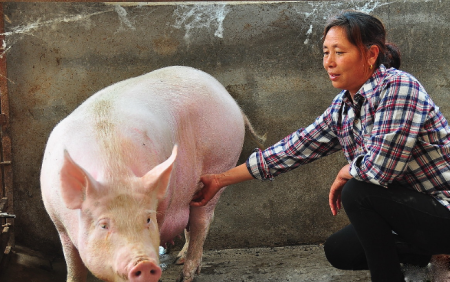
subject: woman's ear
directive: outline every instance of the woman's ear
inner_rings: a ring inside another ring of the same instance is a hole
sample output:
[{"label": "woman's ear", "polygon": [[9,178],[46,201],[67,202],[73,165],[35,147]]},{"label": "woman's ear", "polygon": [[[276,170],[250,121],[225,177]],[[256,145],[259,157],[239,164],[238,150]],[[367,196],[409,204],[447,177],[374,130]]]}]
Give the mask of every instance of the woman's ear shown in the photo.
[{"label": "woman's ear", "polygon": [[376,62],[380,51],[378,46],[376,45],[371,45],[367,53],[367,61],[369,65],[375,65]]}]

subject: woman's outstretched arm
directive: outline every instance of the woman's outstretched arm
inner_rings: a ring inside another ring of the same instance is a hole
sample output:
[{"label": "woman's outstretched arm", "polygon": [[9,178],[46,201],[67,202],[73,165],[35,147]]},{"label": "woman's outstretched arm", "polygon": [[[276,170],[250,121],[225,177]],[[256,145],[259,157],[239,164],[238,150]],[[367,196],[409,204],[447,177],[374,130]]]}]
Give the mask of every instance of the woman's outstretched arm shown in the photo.
[{"label": "woman's outstretched arm", "polygon": [[199,191],[195,194],[191,202],[191,206],[203,206],[207,204],[216,194],[220,189],[226,186],[250,180],[255,178],[249,172],[245,163],[244,163],[220,174],[208,174],[201,176],[200,181],[203,183],[204,187]]}]

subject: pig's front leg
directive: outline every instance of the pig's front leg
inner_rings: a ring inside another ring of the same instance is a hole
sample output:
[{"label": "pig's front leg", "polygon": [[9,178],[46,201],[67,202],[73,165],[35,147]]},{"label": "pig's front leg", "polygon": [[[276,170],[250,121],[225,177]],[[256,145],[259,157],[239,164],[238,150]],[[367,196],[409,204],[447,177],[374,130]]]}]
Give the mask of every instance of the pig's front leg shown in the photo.
[{"label": "pig's front leg", "polygon": [[185,243],[182,249],[178,254],[175,262],[176,264],[181,265],[185,263],[186,257],[187,252],[189,247],[190,235],[188,230],[186,228],[184,231],[185,239]]},{"label": "pig's front leg", "polygon": [[186,255],[184,261],[184,266],[180,278],[176,281],[183,282],[189,282],[193,281],[195,274],[200,274],[203,250],[203,246],[211,223],[214,215],[214,211],[215,203],[204,207],[191,207],[189,219],[189,228],[188,239],[185,246],[187,249]]},{"label": "pig's front leg", "polygon": [[70,239],[67,234],[61,232],[59,233],[62,245],[67,267],[67,282],[85,282],[87,278],[88,271],[83,262],[76,247],[75,247]]}]

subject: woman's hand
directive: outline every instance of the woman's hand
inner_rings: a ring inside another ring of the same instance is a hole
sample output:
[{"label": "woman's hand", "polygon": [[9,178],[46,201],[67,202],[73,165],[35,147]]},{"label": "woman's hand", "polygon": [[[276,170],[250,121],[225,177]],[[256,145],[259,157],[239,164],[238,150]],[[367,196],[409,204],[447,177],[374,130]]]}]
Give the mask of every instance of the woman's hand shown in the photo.
[{"label": "woman's hand", "polygon": [[339,172],[330,189],[329,198],[329,203],[333,216],[337,215],[338,210],[340,210],[342,206],[341,203],[341,193],[344,186],[348,180],[352,178],[352,177],[349,173],[349,166],[351,165],[345,165]]},{"label": "woman's hand", "polygon": [[214,174],[209,174],[201,176],[200,181],[203,183],[204,187],[194,195],[192,200],[190,204],[192,206],[197,206],[197,207],[206,205],[216,194],[222,187],[219,182],[218,177],[219,179],[218,175]]},{"label": "woman's hand", "polygon": [[204,187],[194,195],[190,205],[196,207],[204,206],[215,196],[220,189],[226,186],[234,184],[253,179],[253,177],[248,170],[245,163],[244,163],[225,172],[221,174],[207,174],[200,177],[200,182],[203,182]]}]

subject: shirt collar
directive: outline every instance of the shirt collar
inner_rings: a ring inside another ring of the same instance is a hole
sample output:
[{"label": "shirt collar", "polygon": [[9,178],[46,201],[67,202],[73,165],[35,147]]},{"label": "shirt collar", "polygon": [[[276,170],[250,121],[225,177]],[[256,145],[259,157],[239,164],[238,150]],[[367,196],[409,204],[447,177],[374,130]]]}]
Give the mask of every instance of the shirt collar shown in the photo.
[{"label": "shirt collar", "polygon": [[362,105],[366,99],[369,99],[374,92],[374,88],[378,85],[379,80],[385,75],[386,71],[385,66],[381,64],[379,67],[372,75],[362,86],[355,95],[352,102],[351,96],[348,90],[343,90],[343,101],[347,106],[352,107],[357,115],[359,115]]},{"label": "shirt collar", "polygon": [[379,67],[372,75],[362,86],[355,95],[355,96],[360,95],[365,99],[369,99],[374,92],[376,85],[378,85],[380,80],[385,76],[387,71],[386,67],[382,64]]}]

